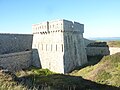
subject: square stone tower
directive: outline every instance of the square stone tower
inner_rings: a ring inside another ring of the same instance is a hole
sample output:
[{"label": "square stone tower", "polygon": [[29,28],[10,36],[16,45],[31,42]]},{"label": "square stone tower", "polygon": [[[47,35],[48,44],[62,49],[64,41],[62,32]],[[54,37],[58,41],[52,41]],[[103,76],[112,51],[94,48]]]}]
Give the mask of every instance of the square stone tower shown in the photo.
[{"label": "square stone tower", "polygon": [[[74,22],[62,19],[63,20],[59,20],[46,22],[41,23],[32,25],[33,37],[33,44],[32,48],[36,50],[35,54],[33,51],[33,61],[35,61],[35,62],[33,62],[35,66],[40,66],[43,68],[47,68],[51,70],[52,71],[60,73],[67,73],[74,69],[74,68],[78,66],[82,66],[83,64],[87,63],[87,59],[84,42],[83,36],[84,30],[84,25],[77,22]],[[38,65],[38,63],[36,61],[38,61],[39,59],[40,65]],[[39,54],[36,54],[37,53]]]}]

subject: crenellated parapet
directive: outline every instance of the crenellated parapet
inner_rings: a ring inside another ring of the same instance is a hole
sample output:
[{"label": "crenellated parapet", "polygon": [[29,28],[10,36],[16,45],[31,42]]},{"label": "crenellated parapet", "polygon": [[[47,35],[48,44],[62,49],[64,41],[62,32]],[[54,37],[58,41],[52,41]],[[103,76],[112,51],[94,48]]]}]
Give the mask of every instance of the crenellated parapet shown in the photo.
[{"label": "crenellated parapet", "polygon": [[33,34],[42,34],[40,35],[44,34],[42,35],[53,33],[55,33],[60,32],[58,33],[66,32],[79,33],[83,34],[81,33],[84,33],[84,24],[81,24],[77,22],[74,22],[62,19],[62,20],[51,21],[47,22],[49,21],[45,22],[44,22],[37,24],[32,25]]}]

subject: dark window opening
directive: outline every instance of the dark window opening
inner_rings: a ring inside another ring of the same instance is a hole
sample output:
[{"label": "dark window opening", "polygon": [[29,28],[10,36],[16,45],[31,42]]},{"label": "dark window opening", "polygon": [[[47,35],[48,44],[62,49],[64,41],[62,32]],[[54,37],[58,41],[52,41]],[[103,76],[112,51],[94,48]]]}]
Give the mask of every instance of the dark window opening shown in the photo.
[{"label": "dark window opening", "polygon": [[42,45],[42,51],[43,49],[43,43]]},{"label": "dark window opening", "polygon": [[46,52],[47,50],[47,43],[46,45]]},{"label": "dark window opening", "polygon": [[24,50],[27,51],[29,51],[29,49]]},{"label": "dark window opening", "polygon": [[38,50],[39,48],[39,43],[38,45]]},{"label": "dark window opening", "polygon": [[51,45],[51,52],[52,50],[52,43]]},{"label": "dark window opening", "polygon": [[75,50],[74,54],[76,55],[77,54],[77,50],[75,42],[74,45]]},{"label": "dark window opening", "polygon": [[62,45],[62,53],[63,51],[63,43]]},{"label": "dark window opening", "polygon": [[56,45],[56,52],[57,50],[57,43]]}]

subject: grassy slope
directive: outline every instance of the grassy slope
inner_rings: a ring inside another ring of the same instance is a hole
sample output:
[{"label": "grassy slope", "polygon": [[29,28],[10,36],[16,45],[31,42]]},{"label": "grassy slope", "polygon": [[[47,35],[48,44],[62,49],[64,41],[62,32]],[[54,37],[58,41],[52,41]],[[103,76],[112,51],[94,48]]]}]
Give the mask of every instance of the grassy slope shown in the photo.
[{"label": "grassy slope", "polygon": [[78,71],[72,74],[73,75],[77,76],[81,76],[86,79],[88,79],[94,81],[98,83],[104,84],[111,85],[115,86],[120,87],[120,53],[116,53],[118,54],[110,55],[111,56],[106,56],[97,64],[93,66],[89,66]]},{"label": "grassy slope", "polygon": [[16,74],[18,78],[15,80],[12,79],[10,75],[6,75],[2,74],[0,76],[1,80],[0,78],[0,90],[118,90],[120,89],[115,87],[104,85],[98,84],[94,82],[87,80],[86,80],[79,76],[73,76],[60,74],[56,74],[52,72],[47,69],[37,69],[34,68],[20,72],[16,73]]},{"label": "grassy slope", "polygon": [[120,41],[108,41],[107,43],[109,47],[120,47]]}]

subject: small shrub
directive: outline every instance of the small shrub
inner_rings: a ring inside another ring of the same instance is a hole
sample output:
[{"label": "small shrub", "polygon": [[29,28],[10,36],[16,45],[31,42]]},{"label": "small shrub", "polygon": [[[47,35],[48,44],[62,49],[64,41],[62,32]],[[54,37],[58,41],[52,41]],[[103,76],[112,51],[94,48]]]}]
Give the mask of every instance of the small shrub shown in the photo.
[{"label": "small shrub", "polygon": [[48,69],[32,69],[32,72],[37,75],[44,75],[45,76],[50,75],[55,73],[53,72]]}]

